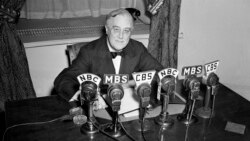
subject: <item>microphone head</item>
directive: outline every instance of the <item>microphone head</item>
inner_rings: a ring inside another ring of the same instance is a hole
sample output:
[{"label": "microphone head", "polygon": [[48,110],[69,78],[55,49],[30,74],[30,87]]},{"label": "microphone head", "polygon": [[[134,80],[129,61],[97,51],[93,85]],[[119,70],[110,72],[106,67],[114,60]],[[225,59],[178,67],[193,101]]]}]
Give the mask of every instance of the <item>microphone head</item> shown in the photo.
[{"label": "microphone head", "polygon": [[194,100],[192,99],[197,99],[200,91],[200,83],[196,76],[195,75],[191,75],[187,77],[184,81],[184,85],[186,88],[186,89],[190,90],[191,94],[191,99]]},{"label": "microphone head", "polygon": [[84,98],[83,100],[88,102],[95,101],[97,96],[97,86],[94,82],[88,81],[86,81],[82,83],[81,86],[81,97]]},{"label": "microphone head", "polygon": [[207,81],[207,85],[210,86],[214,86],[218,85],[219,79],[219,77],[214,73],[210,73],[208,76]]},{"label": "microphone head", "polygon": [[151,90],[151,86],[147,83],[142,83],[142,84],[138,86],[137,91],[137,95],[140,97],[141,105],[143,108],[147,107],[149,105]]},{"label": "microphone head", "polygon": [[168,94],[174,93],[173,92],[175,89],[175,77],[170,75],[168,75],[166,76],[165,77],[161,79],[162,87],[163,90]]},{"label": "microphone head", "polygon": [[124,95],[124,91],[122,86],[118,84],[113,84],[115,85],[110,85],[108,89],[108,93],[107,93],[111,100],[112,106],[112,110],[114,111],[118,111],[120,110],[121,100],[122,99]]}]

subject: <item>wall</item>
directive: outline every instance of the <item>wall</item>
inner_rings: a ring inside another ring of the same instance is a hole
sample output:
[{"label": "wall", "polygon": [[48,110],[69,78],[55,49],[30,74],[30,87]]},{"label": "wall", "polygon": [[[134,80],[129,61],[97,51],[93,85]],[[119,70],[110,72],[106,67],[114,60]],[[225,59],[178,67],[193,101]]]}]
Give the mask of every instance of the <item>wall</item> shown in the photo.
[{"label": "wall", "polygon": [[184,66],[204,64],[218,59],[220,62],[217,73],[221,82],[247,99],[250,100],[250,74],[248,73],[250,70],[250,24],[250,16],[247,14],[250,13],[250,1],[246,0],[183,0],[181,5],[180,26],[180,33],[183,33],[183,37],[179,41],[179,63],[178,67],[181,68]]},{"label": "wall", "polygon": [[[60,40],[44,41],[38,42],[24,43],[25,48],[28,61],[30,70],[31,77],[36,93],[37,97],[41,97],[50,95],[53,91],[53,83],[56,77],[64,68],[68,67],[69,63],[68,61],[68,57],[66,53],[66,49],[67,45],[68,45],[80,42],[88,42],[93,40],[97,38],[98,37],[90,37],[86,38],[77,38],[64,40]],[[148,34],[142,34],[140,35],[133,35],[132,38],[142,42],[146,47],[148,43]]]},{"label": "wall", "polygon": [[[250,1],[246,0],[183,0],[181,5],[180,26],[180,35],[178,55],[178,69],[180,69],[184,66],[197,65],[202,65],[215,60],[219,60],[220,64],[217,72],[221,82],[247,99],[250,100],[250,95],[247,94],[250,92],[250,67],[250,47],[250,38],[250,16],[248,16],[250,3]],[[69,44],[81,41],[92,40],[90,39],[71,39],[73,40],[55,41],[52,43],[45,42],[35,43],[26,43],[25,45],[32,79],[38,97],[50,95],[51,88],[53,87],[53,82],[55,78],[62,69],[68,66],[67,57],[65,53],[66,45]],[[141,40],[147,47],[147,37],[135,37]],[[49,44],[53,44],[53,46],[48,46]]]}]

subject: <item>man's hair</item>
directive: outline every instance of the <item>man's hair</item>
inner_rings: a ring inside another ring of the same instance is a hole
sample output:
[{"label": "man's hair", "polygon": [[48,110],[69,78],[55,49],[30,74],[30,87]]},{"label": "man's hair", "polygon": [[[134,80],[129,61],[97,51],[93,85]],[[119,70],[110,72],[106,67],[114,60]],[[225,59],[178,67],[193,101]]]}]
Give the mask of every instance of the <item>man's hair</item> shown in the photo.
[{"label": "man's hair", "polygon": [[134,22],[132,15],[125,9],[124,8],[120,8],[118,9],[117,9],[113,11],[112,11],[107,15],[106,20],[106,25],[107,25],[109,20],[112,18],[117,16],[118,15],[128,15],[131,19],[132,22]]}]

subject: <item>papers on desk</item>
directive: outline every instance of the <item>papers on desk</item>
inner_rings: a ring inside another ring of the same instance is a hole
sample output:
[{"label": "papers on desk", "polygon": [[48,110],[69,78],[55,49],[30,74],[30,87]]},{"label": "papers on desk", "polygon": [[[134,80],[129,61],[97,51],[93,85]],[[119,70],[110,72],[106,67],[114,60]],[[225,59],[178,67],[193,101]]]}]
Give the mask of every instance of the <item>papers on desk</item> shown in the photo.
[{"label": "papers on desk", "polygon": [[[138,119],[139,113],[139,100],[138,96],[134,94],[134,92],[132,88],[124,88],[124,96],[122,99],[121,106],[119,112],[118,112],[120,116],[119,116],[121,121],[127,121],[131,120]],[[168,107],[168,111],[169,115],[173,115],[175,114],[182,113],[185,107],[185,104],[169,104]],[[105,109],[102,110],[94,111],[94,115],[97,117],[106,119],[110,120],[112,119]],[[160,105],[152,110],[148,111],[148,113],[146,116],[146,118],[155,117],[159,115],[162,109]],[[186,102],[184,98],[180,97],[180,95],[175,93],[176,96],[184,103]]]}]

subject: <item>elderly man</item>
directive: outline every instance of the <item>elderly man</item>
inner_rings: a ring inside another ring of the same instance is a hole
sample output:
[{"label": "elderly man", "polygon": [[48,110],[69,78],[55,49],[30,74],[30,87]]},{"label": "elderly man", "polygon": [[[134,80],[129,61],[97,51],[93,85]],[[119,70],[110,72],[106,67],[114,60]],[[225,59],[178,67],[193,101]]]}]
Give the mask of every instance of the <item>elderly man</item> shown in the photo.
[{"label": "elderly man", "polygon": [[[135,40],[131,39],[131,35],[134,29],[134,21],[132,16],[127,10],[123,9],[118,9],[113,11],[107,15],[105,27],[106,35],[104,35],[98,39],[89,43],[80,49],[79,53],[77,57],[68,68],[64,69],[57,77],[54,82],[55,88],[62,97],[68,101],[74,101],[79,93],[79,83],[77,80],[77,76],[84,73],[92,73],[97,75],[103,78],[103,74],[130,74],[130,81],[125,85],[129,87],[135,85],[135,83],[132,79],[131,74],[134,72],[139,72],[143,71],[154,70],[158,71],[163,69],[162,65],[154,58],[149,54],[147,50],[143,44]],[[116,56],[112,56],[113,52],[116,52],[121,55]]]}]

